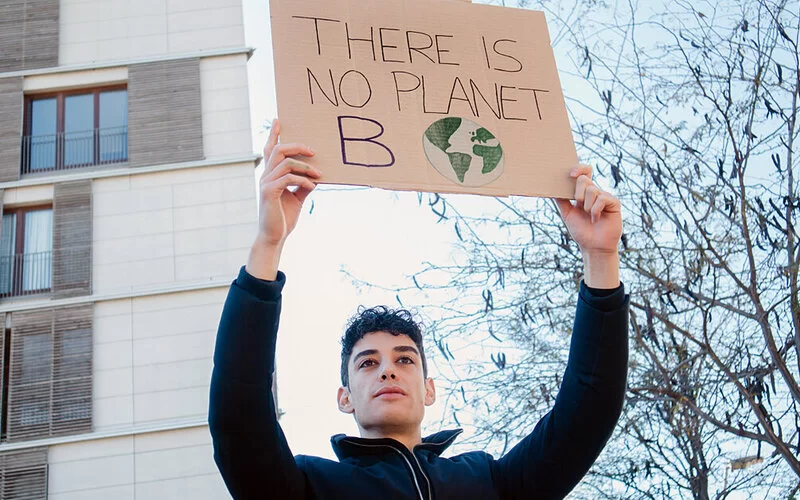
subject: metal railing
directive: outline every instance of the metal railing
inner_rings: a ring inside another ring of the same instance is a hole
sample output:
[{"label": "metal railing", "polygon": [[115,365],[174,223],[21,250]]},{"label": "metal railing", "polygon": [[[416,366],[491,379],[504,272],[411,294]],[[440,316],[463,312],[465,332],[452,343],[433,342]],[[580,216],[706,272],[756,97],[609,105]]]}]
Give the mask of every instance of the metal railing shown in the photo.
[{"label": "metal railing", "polygon": [[52,251],[0,256],[0,298],[15,296],[31,295],[50,291],[52,280]]},{"label": "metal railing", "polygon": [[84,131],[63,133],[47,135],[36,135],[22,136],[22,174],[44,172],[128,161],[128,149],[127,126],[122,126]]}]

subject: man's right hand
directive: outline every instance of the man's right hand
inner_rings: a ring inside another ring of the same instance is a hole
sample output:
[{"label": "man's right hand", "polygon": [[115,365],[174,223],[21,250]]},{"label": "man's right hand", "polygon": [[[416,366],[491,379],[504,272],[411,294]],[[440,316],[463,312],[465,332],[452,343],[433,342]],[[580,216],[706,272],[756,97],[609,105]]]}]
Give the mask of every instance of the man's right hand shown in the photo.
[{"label": "man's right hand", "polygon": [[276,280],[280,257],[286,239],[296,225],[304,202],[316,185],[313,181],[321,177],[321,172],[314,167],[298,159],[299,156],[310,157],[315,154],[308,146],[298,143],[278,144],[280,125],[278,120],[274,120],[264,150],[265,168],[259,183],[259,216],[258,233],[246,266],[247,272],[257,278],[268,280]]}]

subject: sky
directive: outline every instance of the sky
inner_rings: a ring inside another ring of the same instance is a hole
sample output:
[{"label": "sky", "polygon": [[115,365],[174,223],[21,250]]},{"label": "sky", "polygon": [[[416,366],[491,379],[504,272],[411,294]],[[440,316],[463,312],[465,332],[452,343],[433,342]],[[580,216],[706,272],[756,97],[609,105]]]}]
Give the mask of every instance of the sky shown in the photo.
[{"label": "sky", "polygon": [[[277,349],[278,404],[284,414],[280,421],[293,453],[334,458],[329,437],[338,433],[358,435],[352,416],[339,412],[336,403],[336,393],[339,386],[339,342],[346,322],[360,304],[368,306],[382,304],[397,306],[394,292],[356,288],[344,270],[360,279],[386,287],[407,285],[406,277],[420,268],[424,260],[443,262],[449,258],[452,225],[439,225],[424,201],[419,207],[417,194],[356,187],[320,186],[307,201],[298,226],[287,241],[280,267],[287,275]],[[267,137],[265,126],[277,116],[267,0],[244,0],[246,43],[256,49],[248,66],[254,150],[260,150]],[[434,425],[442,419],[441,404],[428,408],[424,425]]]}]

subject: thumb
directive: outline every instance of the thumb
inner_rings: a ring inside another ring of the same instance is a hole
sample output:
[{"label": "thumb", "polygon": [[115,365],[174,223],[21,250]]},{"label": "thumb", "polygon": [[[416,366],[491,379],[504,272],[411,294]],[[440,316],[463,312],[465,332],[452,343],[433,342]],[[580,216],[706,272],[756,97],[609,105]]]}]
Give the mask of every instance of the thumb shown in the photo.
[{"label": "thumb", "polygon": [[561,198],[554,198],[562,219],[565,219],[573,208],[574,208],[570,200]]}]

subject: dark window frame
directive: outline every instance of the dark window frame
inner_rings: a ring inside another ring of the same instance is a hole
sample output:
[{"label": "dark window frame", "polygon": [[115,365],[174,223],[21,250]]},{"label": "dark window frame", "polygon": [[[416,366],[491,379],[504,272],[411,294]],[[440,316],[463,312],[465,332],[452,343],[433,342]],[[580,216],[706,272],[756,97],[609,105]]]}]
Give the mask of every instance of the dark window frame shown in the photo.
[{"label": "dark window frame", "polygon": [[127,84],[117,84],[108,86],[83,88],[58,91],[26,94],[24,98],[22,160],[22,174],[37,173],[30,168],[31,154],[27,151],[31,148],[25,144],[25,140],[32,137],[32,125],[33,101],[56,98],[56,126],[55,157],[54,167],[42,170],[47,172],[92,166],[127,162],[129,159],[127,153],[124,159],[101,161],[100,156],[100,141],[94,139],[92,161],[74,165],[65,165],[64,158],[65,140],[63,136],[65,125],[64,110],[66,98],[71,96],[93,94],[93,131],[99,131],[100,111],[100,94],[106,92],[128,90]]},{"label": "dark window frame", "polygon": [[[36,295],[52,291],[52,256],[54,250],[52,243],[50,248],[51,258],[50,264],[51,282],[51,287],[32,290],[23,290],[23,286],[24,274],[23,276],[25,253],[25,215],[29,212],[48,209],[53,211],[53,203],[16,207],[3,207],[2,211],[2,215],[15,214],[15,243],[12,257],[11,290],[7,293],[0,292],[0,298],[17,297],[21,296]],[[19,264],[16,263],[16,257],[21,255]],[[51,232],[54,230],[51,224]]]}]

